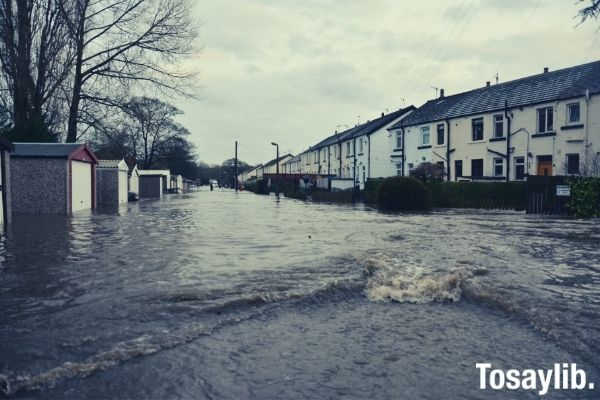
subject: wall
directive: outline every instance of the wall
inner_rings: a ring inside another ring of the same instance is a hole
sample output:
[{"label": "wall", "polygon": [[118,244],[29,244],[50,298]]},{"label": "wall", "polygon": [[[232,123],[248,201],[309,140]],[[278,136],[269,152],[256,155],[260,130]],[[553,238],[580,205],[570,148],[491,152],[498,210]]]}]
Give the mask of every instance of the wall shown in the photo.
[{"label": "wall", "polygon": [[139,197],[139,177],[136,171],[134,170],[129,178],[129,180],[128,191],[137,194]]},{"label": "wall", "polygon": [[97,182],[97,188],[98,204],[101,206],[115,206],[119,204],[119,170],[112,168],[108,169],[100,168],[96,168]]},{"label": "wall", "polygon": [[18,214],[67,214],[67,196],[68,192],[67,187],[67,159],[39,158],[11,158],[11,197],[13,213]]}]

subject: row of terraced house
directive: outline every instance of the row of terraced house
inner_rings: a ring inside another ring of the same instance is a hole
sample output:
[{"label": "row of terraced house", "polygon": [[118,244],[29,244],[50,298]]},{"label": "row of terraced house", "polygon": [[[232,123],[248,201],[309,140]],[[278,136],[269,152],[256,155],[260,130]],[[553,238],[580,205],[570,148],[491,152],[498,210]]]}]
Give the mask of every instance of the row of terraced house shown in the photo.
[{"label": "row of terraced house", "polygon": [[[280,158],[279,174],[328,177],[339,182],[349,182],[346,186],[363,188],[368,179],[398,175],[405,176],[422,163],[436,164],[440,167],[446,180],[495,181],[525,180],[528,175],[600,175],[600,61],[549,72],[547,67],[539,74],[503,83],[491,85],[488,81],[483,87],[447,96],[442,88],[438,98],[428,101],[420,107],[409,106],[335,134],[313,145],[297,156],[288,155]],[[262,165],[238,178],[243,182],[261,178],[266,172]],[[265,164],[270,172],[276,161]]]}]

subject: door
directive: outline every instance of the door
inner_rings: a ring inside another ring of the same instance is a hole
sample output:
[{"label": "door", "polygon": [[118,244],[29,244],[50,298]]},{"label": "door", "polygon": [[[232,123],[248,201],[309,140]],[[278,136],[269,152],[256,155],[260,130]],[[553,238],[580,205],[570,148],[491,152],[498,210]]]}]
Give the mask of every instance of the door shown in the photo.
[{"label": "door", "polygon": [[118,198],[119,204],[127,203],[128,199],[128,172],[125,170],[119,170],[118,175]]},{"label": "door", "polygon": [[88,210],[92,208],[92,165],[89,163],[78,161],[71,161],[71,196],[72,212],[83,210]]},{"label": "door", "polygon": [[540,176],[552,176],[552,171],[553,167],[552,162],[552,156],[538,156],[537,169],[537,175]]}]

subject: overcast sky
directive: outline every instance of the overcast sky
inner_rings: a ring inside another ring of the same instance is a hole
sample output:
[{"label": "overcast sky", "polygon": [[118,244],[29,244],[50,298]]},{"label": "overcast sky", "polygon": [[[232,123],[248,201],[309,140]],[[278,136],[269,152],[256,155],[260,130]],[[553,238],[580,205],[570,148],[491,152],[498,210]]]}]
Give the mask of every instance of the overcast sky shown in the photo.
[{"label": "overcast sky", "polygon": [[195,15],[200,24],[199,50],[192,60],[198,73],[199,101],[178,101],[178,106],[186,113],[180,120],[192,133],[191,141],[196,144],[199,160],[217,164],[233,156],[234,141],[239,140],[239,158],[254,165],[274,158],[273,140],[279,143],[281,152],[298,153],[339,129],[372,119],[384,112],[412,104],[419,106],[436,94],[432,87],[445,88],[448,95],[483,86],[487,80],[494,82],[497,72],[501,82],[541,72],[546,65],[553,70],[600,59],[600,20],[578,25],[576,0],[464,0],[442,1],[354,0],[210,0],[196,2]]}]

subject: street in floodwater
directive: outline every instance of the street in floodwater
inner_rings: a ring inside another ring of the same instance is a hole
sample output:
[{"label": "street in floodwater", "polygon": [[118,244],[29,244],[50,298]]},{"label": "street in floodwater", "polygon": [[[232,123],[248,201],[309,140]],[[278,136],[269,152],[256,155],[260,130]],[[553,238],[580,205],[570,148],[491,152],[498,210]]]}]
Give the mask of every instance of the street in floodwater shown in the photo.
[{"label": "street in floodwater", "polygon": [[[277,398],[412,399],[539,398],[535,391],[500,392],[479,390],[478,362],[489,362],[499,369],[551,368],[557,362],[578,363],[600,386],[600,228],[597,222],[534,217],[515,212],[439,211],[424,215],[388,215],[360,206],[319,204],[219,190],[172,196],[160,201],[143,201],[113,213],[78,214],[73,217],[18,217],[0,245],[0,393],[27,399],[97,398],[166,399],[270,399]],[[598,392],[551,391],[545,398],[598,398]]]}]

